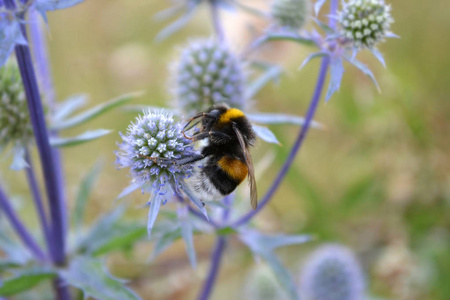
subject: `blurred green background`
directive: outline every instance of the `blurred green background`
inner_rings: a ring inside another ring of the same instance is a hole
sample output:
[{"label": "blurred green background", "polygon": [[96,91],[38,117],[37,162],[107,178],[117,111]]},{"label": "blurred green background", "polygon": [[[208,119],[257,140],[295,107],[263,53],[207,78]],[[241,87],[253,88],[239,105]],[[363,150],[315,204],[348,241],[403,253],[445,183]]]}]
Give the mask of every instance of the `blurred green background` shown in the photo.
[{"label": "blurred green background", "polygon": [[[391,0],[395,22],[391,28],[402,39],[391,39],[380,46],[389,68],[385,69],[370,55],[364,52],[359,58],[371,67],[379,82],[381,94],[363,74],[348,64],[340,91],[328,102],[320,105],[316,117],[327,129],[311,131],[292,169],[271,203],[255,220],[255,225],[265,232],[312,233],[317,236],[316,242],[279,251],[280,258],[297,278],[302,261],[315,246],[330,241],[343,243],[354,249],[366,272],[371,294],[388,299],[409,300],[421,299],[450,300],[450,111],[450,90],[450,20],[447,1]],[[143,90],[145,95],[133,103],[169,107],[170,95],[168,88],[169,65],[176,58],[177,50],[191,37],[209,36],[211,29],[207,11],[202,9],[188,26],[162,43],[154,43],[153,38],[168,22],[156,23],[152,16],[169,5],[169,1],[88,0],[73,8],[49,14],[51,62],[58,99],[64,99],[73,94],[86,93],[90,95],[90,105],[97,104],[124,93]],[[149,242],[139,245],[128,257],[119,254],[110,258],[109,262],[114,274],[131,279],[130,284],[144,299],[194,299],[208,270],[213,236],[205,234],[194,238],[200,264],[195,271],[189,265],[182,242],[177,243],[154,262],[146,264],[152,247]],[[90,123],[86,127],[114,129],[114,133],[93,143],[63,150],[68,194],[71,207],[79,180],[97,160],[104,160],[104,168],[88,210],[90,221],[119,204],[113,200],[129,182],[126,170],[117,171],[114,164],[118,131],[124,131],[136,114],[119,109]],[[289,43],[276,43],[264,49],[260,57],[283,65],[287,70],[278,85],[269,84],[255,99],[255,109],[266,112],[286,112],[304,115],[315,85],[319,62],[315,60],[299,72],[297,68],[312,49]],[[212,299],[244,299],[242,294],[255,266],[251,253],[236,240],[228,248]],[[287,155],[299,129],[293,126],[271,126],[283,146],[268,145],[261,141],[253,155],[258,169],[258,161],[274,161],[258,178],[259,195],[264,194]],[[239,13],[223,18],[228,36],[239,50],[249,42],[255,32],[265,27],[264,23]],[[128,216],[145,224],[147,211],[140,207],[148,197],[137,192],[123,201],[130,204]],[[10,190],[27,198],[23,175],[5,171],[4,180],[11,183]],[[248,4],[262,7],[270,1],[246,0]],[[9,164],[2,160],[2,169]],[[36,221],[31,217],[27,220],[32,224]]]}]

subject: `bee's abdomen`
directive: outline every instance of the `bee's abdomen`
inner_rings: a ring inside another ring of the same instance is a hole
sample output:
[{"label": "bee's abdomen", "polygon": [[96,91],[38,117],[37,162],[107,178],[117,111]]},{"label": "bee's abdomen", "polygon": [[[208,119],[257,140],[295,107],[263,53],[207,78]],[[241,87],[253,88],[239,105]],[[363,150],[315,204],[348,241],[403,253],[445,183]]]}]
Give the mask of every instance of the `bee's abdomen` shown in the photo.
[{"label": "bee's abdomen", "polygon": [[245,179],[248,173],[248,169],[245,163],[238,159],[229,156],[225,156],[218,160],[217,164],[221,170],[225,172],[225,173],[239,184]]},{"label": "bee's abdomen", "polygon": [[218,191],[223,195],[227,195],[234,191],[247,175],[247,166],[238,159],[234,160],[234,159],[226,156],[219,159],[213,159],[210,164],[209,164],[203,168],[202,172],[205,176]]}]

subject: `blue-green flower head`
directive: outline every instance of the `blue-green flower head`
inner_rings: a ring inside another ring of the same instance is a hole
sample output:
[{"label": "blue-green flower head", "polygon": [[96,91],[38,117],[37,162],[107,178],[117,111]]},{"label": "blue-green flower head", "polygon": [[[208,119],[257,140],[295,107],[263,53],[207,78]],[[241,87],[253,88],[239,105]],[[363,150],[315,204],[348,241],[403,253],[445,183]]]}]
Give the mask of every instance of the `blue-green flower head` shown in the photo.
[{"label": "blue-green flower head", "polygon": [[183,127],[180,122],[175,122],[173,115],[160,110],[151,110],[149,109],[135,119],[137,120],[129,126],[126,134],[120,133],[123,142],[118,144],[120,150],[116,152],[117,160],[117,166],[120,168],[129,168],[132,179],[132,183],[139,185],[144,189],[163,196],[174,187],[173,192],[176,192],[182,186],[180,181],[192,175],[192,166],[188,165],[180,166],[172,164],[168,166],[154,161],[149,157],[165,158],[169,159],[182,157],[191,155],[194,153],[191,141],[184,137],[182,131]]},{"label": "blue-green flower head", "polygon": [[271,14],[275,21],[282,27],[286,28],[290,30],[298,30],[304,26],[308,18],[310,9],[309,6],[309,0],[275,0],[272,5]]},{"label": "blue-green flower head", "polygon": [[243,63],[224,45],[215,41],[206,39],[191,41],[182,51],[179,60],[172,70],[175,88],[174,92],[177,104],[177,108],[181,109],[184,114],[191,115],[200,111],[205,111],[213,105],[219,103],[226,103],[232,107],[243,109],[245,108],[244,94],[245,80]]},{"label": "blue-green flower head", "polygon": [[352,252],[347,248],[343,246],[334,244],[330,244],[321,247],[315,251],[307,261],[301,274],[300,291],[301,300],[360,300],[364,299],[365,293],[365,285],[363,273],[359,264]]},{"label": "blue-green flower head", "polygon": [[390,13],[391,9],[389,5],[385,4],[384,0],[351,0],[347,3],[344,3],[343,8],[338,17],[341,28],[341,32],[342,36],[353,43],[353,46],[359,49],[367,48],[371,49],[378,43],[384,40],[389,32],[390,26],[393,21]]},{"label": "blue-green flower head", "polygon": [[24,146],[32,140],[33,133],[28,111],[27,107],[27,103],[20,75],[19,70],[16,64],[10,62],[0,68],[0,149],[6,147],[10,142],[17,146]]}]

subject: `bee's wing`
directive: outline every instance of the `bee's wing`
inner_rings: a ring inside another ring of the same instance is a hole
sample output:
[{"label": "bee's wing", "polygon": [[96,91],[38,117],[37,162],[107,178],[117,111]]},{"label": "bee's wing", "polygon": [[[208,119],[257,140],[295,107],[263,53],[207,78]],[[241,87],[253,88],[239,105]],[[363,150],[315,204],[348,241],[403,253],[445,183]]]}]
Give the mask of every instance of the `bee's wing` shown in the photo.
[{"label": "bee's wing", "polygon": [[245,144],[244,139],[240,131],[236,128],[235,124],[233,124],[233,130],[234,130],[239,141],[239,142],[244,154],[245,160],[248,170],[248,177],[250,189],[251,205],[253,209],[257,209],[257,199],[258,201],[257,193],[257,189],[255,177],[253,164],[251,156]]}]

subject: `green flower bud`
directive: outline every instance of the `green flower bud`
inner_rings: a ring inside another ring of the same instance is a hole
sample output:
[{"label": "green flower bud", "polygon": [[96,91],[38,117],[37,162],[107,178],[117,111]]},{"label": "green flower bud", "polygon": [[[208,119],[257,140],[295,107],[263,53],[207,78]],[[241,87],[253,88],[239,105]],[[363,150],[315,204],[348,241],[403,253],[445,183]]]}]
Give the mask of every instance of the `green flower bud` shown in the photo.
[{"label": "green flower bud", "polygon": [[12,63],[8,63],[0,69],[0,149],[6,147],[11,142],[17,145],[26,145],[32,136],[32,129],[29,116],[25,94],[18,67]]},{"label": "green flower bud", "polygon": [[181,56],[176,66],[173,70],[173,76],[175,83],[175,95],[177,102],[177,107],[181,109],[186,115],[191,115],[197,112],[206,110],[215,104],[220,103],[224,103],[242,110],[245,106],[244,95],[245,77],[243,64],[226,46],[211,40],[199,40],[191,43],[183,49]]},{"label": "green flower bud", "polygon": [[385,4],[384,0],[351,0],[347,3],[344,3],[343,10],[339,14],[339,22],[342,28],[341,33],[345,38],[353,42],[354,46],[359,49],[366,48],[372,48],[379,42],[384,40],[393,20],[390,13],[390,6]]}]

